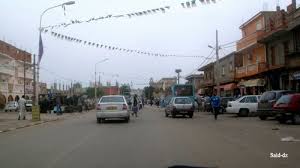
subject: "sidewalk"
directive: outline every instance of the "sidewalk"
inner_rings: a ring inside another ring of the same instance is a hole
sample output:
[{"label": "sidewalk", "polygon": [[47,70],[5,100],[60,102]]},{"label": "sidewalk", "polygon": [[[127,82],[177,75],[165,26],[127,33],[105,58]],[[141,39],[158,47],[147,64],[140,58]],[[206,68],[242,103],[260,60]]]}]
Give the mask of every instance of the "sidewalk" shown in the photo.
[{"label": "sidewalk", "polygon": [[[78,112],[70,113],[65,113],[62,115],[57,116],[56,114],[49,114],[41,113],[41,121],[33,122],[31,112],[27,112],[26,116],[26,120],[18,120],[18,112],[6,112],[0,111],[0,133],[5,132],[12,131],[14,130],[32,126],[35,125],[42,124],[48,122],[60,120],[68,118],[68,117],[80,115],[87,113],[88,112],[84,112],[80,113]],[[94,110],[89,111],[90,112]]]}]

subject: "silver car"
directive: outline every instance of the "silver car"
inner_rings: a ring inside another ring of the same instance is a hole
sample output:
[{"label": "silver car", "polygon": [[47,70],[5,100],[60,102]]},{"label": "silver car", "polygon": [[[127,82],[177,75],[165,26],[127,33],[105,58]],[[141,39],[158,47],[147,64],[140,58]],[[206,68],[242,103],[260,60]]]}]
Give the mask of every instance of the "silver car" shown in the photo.
[{"label": "silver car", "polygon": [[195,107],[191,98],[187,97],[173,97],[168,104],[165,109],[165,115],[167,118],[170,114],[174,119],[179,113],[179,115],[183,115],[183,116],[187,115],[191,118],[192,118],[194,113]]},{"label": "silver car", "polygon": [[110,95],[108,96],[103,96],[100,100],[97,105],[97,109],[96,114],[98,124],[99,123],[103,122],[106,119],[116,118],[119,119],[123,119],[127,122],[129,122],[130,118],[130,114],[128,110],[128,105],[124,96],[116,95]]},{"label": "silver car", "polygon": [[4,112],[13,111],[17,112],[19,108],[18,102],[14,101],[11,101],[7,103],[4,110],[6,111]]}]

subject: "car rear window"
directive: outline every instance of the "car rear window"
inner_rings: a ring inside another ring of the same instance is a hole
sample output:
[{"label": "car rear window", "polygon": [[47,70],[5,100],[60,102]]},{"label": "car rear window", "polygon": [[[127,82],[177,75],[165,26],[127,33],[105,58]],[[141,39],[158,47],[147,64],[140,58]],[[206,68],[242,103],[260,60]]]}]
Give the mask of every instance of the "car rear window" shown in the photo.
[{"label": "car rear window", "polygon": [[176,98],[175,100],[175,104],[191,104],[192,103],[190,99],[188,98]]},{"label": "car rear window", "polygon": [[285,95],[281,97],[277,102],[277,104],[289,104],[291,100],[291,97],[293,96],[289,95]]},{"label": "car rear window", "polygon": [[266,101],[275,100],[276,98],[276,93],[274,92],[266,92],[261,96],[260,101]]},{"label": "car rear window", "polygon": [[103,97],[100,102],[101,103],[107,103],[111,102],[116,103],[123,103],[124,101],[123,97]]}]

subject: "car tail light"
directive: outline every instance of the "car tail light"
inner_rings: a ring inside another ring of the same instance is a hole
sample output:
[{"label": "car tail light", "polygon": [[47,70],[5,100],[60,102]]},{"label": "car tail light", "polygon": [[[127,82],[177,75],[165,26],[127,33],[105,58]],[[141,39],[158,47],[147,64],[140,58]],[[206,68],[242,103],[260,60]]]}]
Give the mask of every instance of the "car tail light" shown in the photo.
[{"label": "car tail light", "polygon": [[126,104],[123,104],[123,106],[122,110],[127,110],[128,108]]},{"label": "car tail light", "polygon": [[100,104],[97,104],[97,108],[96,106],[97,110],[101,110],[101,108]]}]

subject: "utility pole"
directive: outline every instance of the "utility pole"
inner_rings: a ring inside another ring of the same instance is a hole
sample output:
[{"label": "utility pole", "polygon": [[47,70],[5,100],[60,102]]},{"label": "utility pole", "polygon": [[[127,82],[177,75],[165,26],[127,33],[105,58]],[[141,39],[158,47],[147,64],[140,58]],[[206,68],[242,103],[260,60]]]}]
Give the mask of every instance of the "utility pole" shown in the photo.
[{"label": "utility pole", "polygon": [[215,80],[216,78],[217,88],[217,95],[220,96],[220,82],[219,78],[220,76],[220,72],[219,57],[219,49],[218,34],[218,30],[216,30],[216,57],[217,63],[216,72],[216,76]]},{"label": "utility pole", "polygon": [[24,56],[23,60],[24,66],[24,98],[26,95],[26,90],[25,92],[26,88],[26,82],[25,77],[26,79],[26,65],[25,58],[25,54],[22,56]]},{"label": "utility pole", "polygon": [[36,84],[36,56],[37,55],[33,54],[33,97],[34,97],[33,101],[33,105],[37,105],[38,104],[36,98],[36,86],[35,88]]}]

